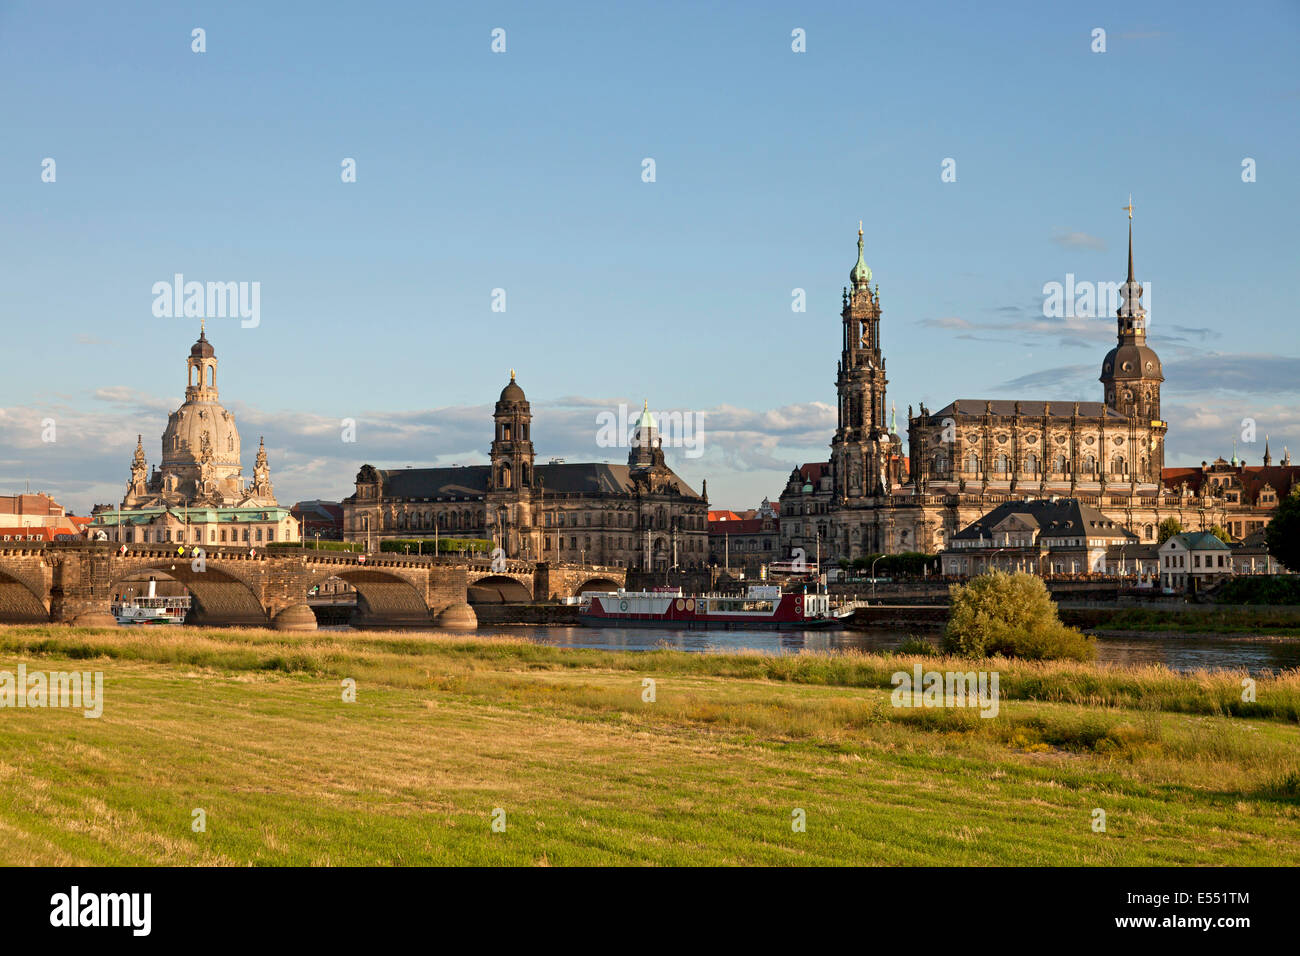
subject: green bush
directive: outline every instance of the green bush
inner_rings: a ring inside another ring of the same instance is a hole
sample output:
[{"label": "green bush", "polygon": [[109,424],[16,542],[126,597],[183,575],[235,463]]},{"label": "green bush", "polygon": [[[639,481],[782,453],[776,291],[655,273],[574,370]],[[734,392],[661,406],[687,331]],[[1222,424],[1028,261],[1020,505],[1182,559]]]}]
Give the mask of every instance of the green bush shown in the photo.
[{"label": "green bush", "polygon": [[358,542],[324,541],[317,542],[313,540],[306,542],[272,542],[265,545],[269,549],[281,550],[290,549],[316,549],[319,543],[319,550],[338,551],[364,551],[364,543]]},{"label": "green bush", "polygon": [[1177,518],[1169,517],[1160,522],[1157,529],[1157,544],[1163,544],[1168,538],[1183,532],[1183,528],[1181,523]]},{"label": "green bush", "polygon": [[956,584],[950,588],[951,612],[943,642],[945,651],[969,657],[1000,655],[1035,660],[1059,659],[1090,660],[1096,656],[1095,640],[1062,623],[1045,585],[1039,577],[1021,572],[1011,574],[995,571],[976,577],[966,585]]},{"label": "green bush", "polygon": [[1291,572],[1300,572],[1300,485],[1297,485],[1287,497],[1280,502],[1264,532],[1269,554]]},{"label": "green bush", "polygon": [[927,565],[932,575],[939,572],[938,556],[922,552],[904,552],[896,554],[872,554],[852,560],[852,567],[856,570],[870,573],[874,563],[875,575],[879,577],[920,577]]},{"label": "green bush", "polygon": [[1300,576],[1287,576],[1244,575],[1228,579],[1214,591],[1215,602],[1226,604],[1290,605],[1300,605]]},{"label": "green bush", "polygon": [[911,635],[900,643],[896,653],[900,655],[919,656],[938,656],[938,651],[934,645],[917,635]]},{"label": "green bush", "polygon": [[[487,539],[465,538],[450,538],[440,536],[437,540],[437,552],[441,554],[467,552],[474,553],[490,553],[495,546],[493,541]],[[433,538],[422,538],[420,539],[388,539],[380,542],[380,551],[404,553],[408,547],[411,554],[434,554],[435,542]]]}]

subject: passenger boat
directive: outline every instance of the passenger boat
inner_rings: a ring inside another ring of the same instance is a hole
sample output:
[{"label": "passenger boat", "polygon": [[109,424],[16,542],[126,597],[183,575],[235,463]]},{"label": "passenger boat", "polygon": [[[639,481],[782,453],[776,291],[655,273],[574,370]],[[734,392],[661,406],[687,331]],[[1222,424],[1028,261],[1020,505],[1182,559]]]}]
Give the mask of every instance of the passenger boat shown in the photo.
[{"label": "passenger boat", "polygon": [[660,626],[686,629],[719,628],[806,629],[834,625],[838,619],[831,612],[829,594],[786,593],[778,586],[750,586],[745,596],[712,594],[686,595],[678,588],[664,588],[647,591],[586,592],[582,594],[579,607],[579,622],[588,626]]},{"label": "passenger boat", "polygon": [[119,624],[182,624],[192,604],[190,595],[172,596],[159,596],[156,592],[156,580],[150,577],[147,595],[139,595],[128,598],[118,598],[112,605],[112,611]]}]

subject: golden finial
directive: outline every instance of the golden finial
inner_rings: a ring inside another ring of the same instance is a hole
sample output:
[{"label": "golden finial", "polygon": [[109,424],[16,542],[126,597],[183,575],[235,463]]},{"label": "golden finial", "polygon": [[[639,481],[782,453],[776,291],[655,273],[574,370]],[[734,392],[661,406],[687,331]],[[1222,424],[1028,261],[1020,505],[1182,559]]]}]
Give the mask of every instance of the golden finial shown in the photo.
[{"label": "golden finial", "polygon": [[510,378],[512,382],[514,381],[516,376],[515,371],[512,367],[510,370]]},{"label": "golden finial", "polygon": [[201,317],[201,335],[205,335],[205,317]]},{"label": "golden finial", "polygon": [[647,399],[643,401],[643,411],[648,411],[648,399]]},{"label": "golden finial", "polygon": [[1132,200],[1132,196],[1131,193],[1129,199],[1129,203],[1126,207],[1120,207],[1128,212],[1128,217],[1130,221],[1133,219],[1133,214],[1134,206]]},{"label": "golden finial", "polygon": [[859,237],[863,237],[863,222],[861,219],[859,222]]}]

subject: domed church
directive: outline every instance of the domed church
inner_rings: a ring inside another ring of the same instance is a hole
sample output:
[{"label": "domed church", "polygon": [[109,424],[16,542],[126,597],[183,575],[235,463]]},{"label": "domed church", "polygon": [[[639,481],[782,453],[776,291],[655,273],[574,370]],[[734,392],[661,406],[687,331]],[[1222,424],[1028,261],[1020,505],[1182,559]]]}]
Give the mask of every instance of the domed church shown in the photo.
[{"label": "domed church", "polygon": [[298,540],[298,524],[287,509],[279,506],[274,496],[265,446],[259,442],[251,483],[245,484],[242,477],[241,442],[233,414],[220,404],[217,383],[218,359],[203,327],[187,358],[187,383],[184,403],[170,415],[162,437],[162,461],[149,475],[142,439],[139,435],[121,507],[97,506],[95,526],[108,529],[108,539],[130,542],[179,542],[209,545],[251,545]]}]

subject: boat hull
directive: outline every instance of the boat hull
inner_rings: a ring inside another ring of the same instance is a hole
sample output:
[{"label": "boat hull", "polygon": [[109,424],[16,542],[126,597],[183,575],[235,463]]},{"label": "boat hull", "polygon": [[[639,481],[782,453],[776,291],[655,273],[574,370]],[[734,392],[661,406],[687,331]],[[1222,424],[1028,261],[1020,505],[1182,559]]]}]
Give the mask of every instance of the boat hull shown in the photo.
[{"label": "boat hull", "polygon": [[680,629],[717,629],[804,630],[835,626],[839,622],[830,614],[829,599],[824,595],[782,593],[776,588],[753,588],[748,596],[720,595],[686,595],[679,593],[635,592],[619,592],[584,594],[578,622],[585,626],[610,626],[662,627]]},{"label": "boat hull", "polygon": [[658,627],[682,630],[810,630],[838,626],[841,622],[835,619],[809,619],[798,621],[770,621],[696,618],[688,620],[641,617],[600,616],[579,614],[579,624],[591,627]]}]

